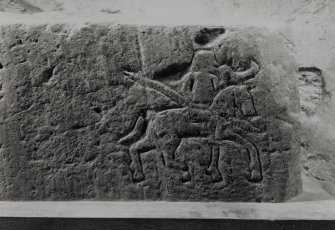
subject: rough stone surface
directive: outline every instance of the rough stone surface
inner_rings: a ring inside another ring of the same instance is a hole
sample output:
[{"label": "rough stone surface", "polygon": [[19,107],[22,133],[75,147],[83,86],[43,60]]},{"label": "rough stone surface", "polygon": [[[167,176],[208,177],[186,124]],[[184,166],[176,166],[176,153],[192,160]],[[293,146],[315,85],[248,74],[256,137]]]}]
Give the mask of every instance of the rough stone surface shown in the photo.
[{"label": "rough stone surface", "polygon": [[60,200],[83,199],[116,200],[197,200],[252,201],[276,202],[288,199],[300,193],[301,189],[299,151],[299,125],[295,115],[299,113],[299,100],[296,82],[296,66],[282,39],[265,29],[249,28],[238,29],[189,26],[169,27],[118,25],[108,24],[104,25],[90,25],[77,29],[64,25],[25,26],[21,25],[3,26],[0,30],[1,95],[0,108],[0,198],[6,200]]},{"label": "rough stone surface", "polygon": [[302,111],[308,116],[314,115],[319,112],[321,106],[327,104],[325,103],[329,100],[330,94],[326,89],[324,77],[322,75],[322,71],[315,67],[299,67],[299,84],[300,106]]}]

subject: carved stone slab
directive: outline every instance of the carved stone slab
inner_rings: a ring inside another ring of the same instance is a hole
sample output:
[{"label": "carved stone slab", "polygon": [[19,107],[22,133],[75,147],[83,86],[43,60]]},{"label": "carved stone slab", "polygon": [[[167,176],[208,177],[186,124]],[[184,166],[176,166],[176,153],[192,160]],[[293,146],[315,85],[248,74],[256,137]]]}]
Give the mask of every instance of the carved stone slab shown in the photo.
[{"label": "carved stone slab", "polygon": [[296,64],[288,53],[281,37],[264,29],[187,26],[172,27],[117,25],[105,25],[90,25],[77,29],[64,25],[25,26],[21,25],[3,26],[0,30],[0,80],[1,84],[0,119],[0,198],[4,200],[61,200],[84,199],[107,200],[206,200],[276,202],[288,199],[298,194],[301,190],[299,154],[299,124],[295,118],[299,107],[298,94],[296,84]]}]

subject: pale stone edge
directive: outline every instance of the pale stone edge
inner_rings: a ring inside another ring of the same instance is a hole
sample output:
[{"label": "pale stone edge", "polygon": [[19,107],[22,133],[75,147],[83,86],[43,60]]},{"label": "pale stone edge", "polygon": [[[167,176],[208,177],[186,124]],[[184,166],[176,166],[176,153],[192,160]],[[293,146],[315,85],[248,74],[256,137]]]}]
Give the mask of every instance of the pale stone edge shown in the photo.
[{"label": "pale stone edge", "polygon": [[47,201],[25,202],[18,202],[4,201],[0,202],[0,217],[47,217],[70,218],[153,218],[176,219],[244,219],[248,220],[252,219],[265,220],[335,220],[335,200],[327,200],[325,201],[303,202],[281,203],[244,203],[240,202],[236,203],[220,202],[150,202],[146,201],[136,202],[77,201],[67,202],[53,202]]}]

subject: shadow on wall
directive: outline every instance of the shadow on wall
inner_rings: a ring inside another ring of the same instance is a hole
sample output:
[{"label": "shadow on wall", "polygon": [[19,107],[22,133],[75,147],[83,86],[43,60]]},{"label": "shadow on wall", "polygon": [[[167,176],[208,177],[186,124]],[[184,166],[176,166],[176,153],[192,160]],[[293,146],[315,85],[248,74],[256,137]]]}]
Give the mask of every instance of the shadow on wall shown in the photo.
[{"label": "shadow on wall", "polygon": [[335,197],[335,154],[334,150],[335,136],[335,123],[334,119],[335,115],[335,104],[326,88],[325,80],[321,69],[314,67],[299,67],[299,87],[301,111],[301,119],[303,128],[302,133],[301,148],[303,173],[306,179],[304,180],[313,180],[319,182],[322,188]]}]

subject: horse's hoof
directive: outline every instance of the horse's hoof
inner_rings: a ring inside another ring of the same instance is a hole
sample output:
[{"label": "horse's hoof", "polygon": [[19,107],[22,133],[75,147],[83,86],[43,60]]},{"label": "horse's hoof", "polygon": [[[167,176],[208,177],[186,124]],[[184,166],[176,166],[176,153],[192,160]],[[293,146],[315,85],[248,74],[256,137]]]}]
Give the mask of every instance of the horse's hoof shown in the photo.
[{"label": "horse's hoof", "polygon": [[206,174],[210,176],[212,181],[212,182],[216,183],[217,182],[223,181],[222,175],[221,174],[218,169],[213,167],[214,166],[210,166],[206,171]]},{"label": "horse's hoof", "polygon": [[133,177],[133,181],[136,183],[143,181],[145,178],[144,174],[141,172],[134,172]]},{"label": "horse's hoof", "polygon": [[181,180],[184,184],[186,182],[191,181],[191,176],[189,172],[184,172],[181,178]]},{"label": "horse's hoof", "polygon": [[262,179],[261,173],[259,171],[255,170],[254,169],[251,173],[250,177],[250,181],[255,182],[261,181]]},{"label": "horse's hoof", "polygon": [[223,181],[223,179],[220,172],[217,170],[215,170],[211,172],[211,176],[212,182],[216,183],[222,181]]}]

